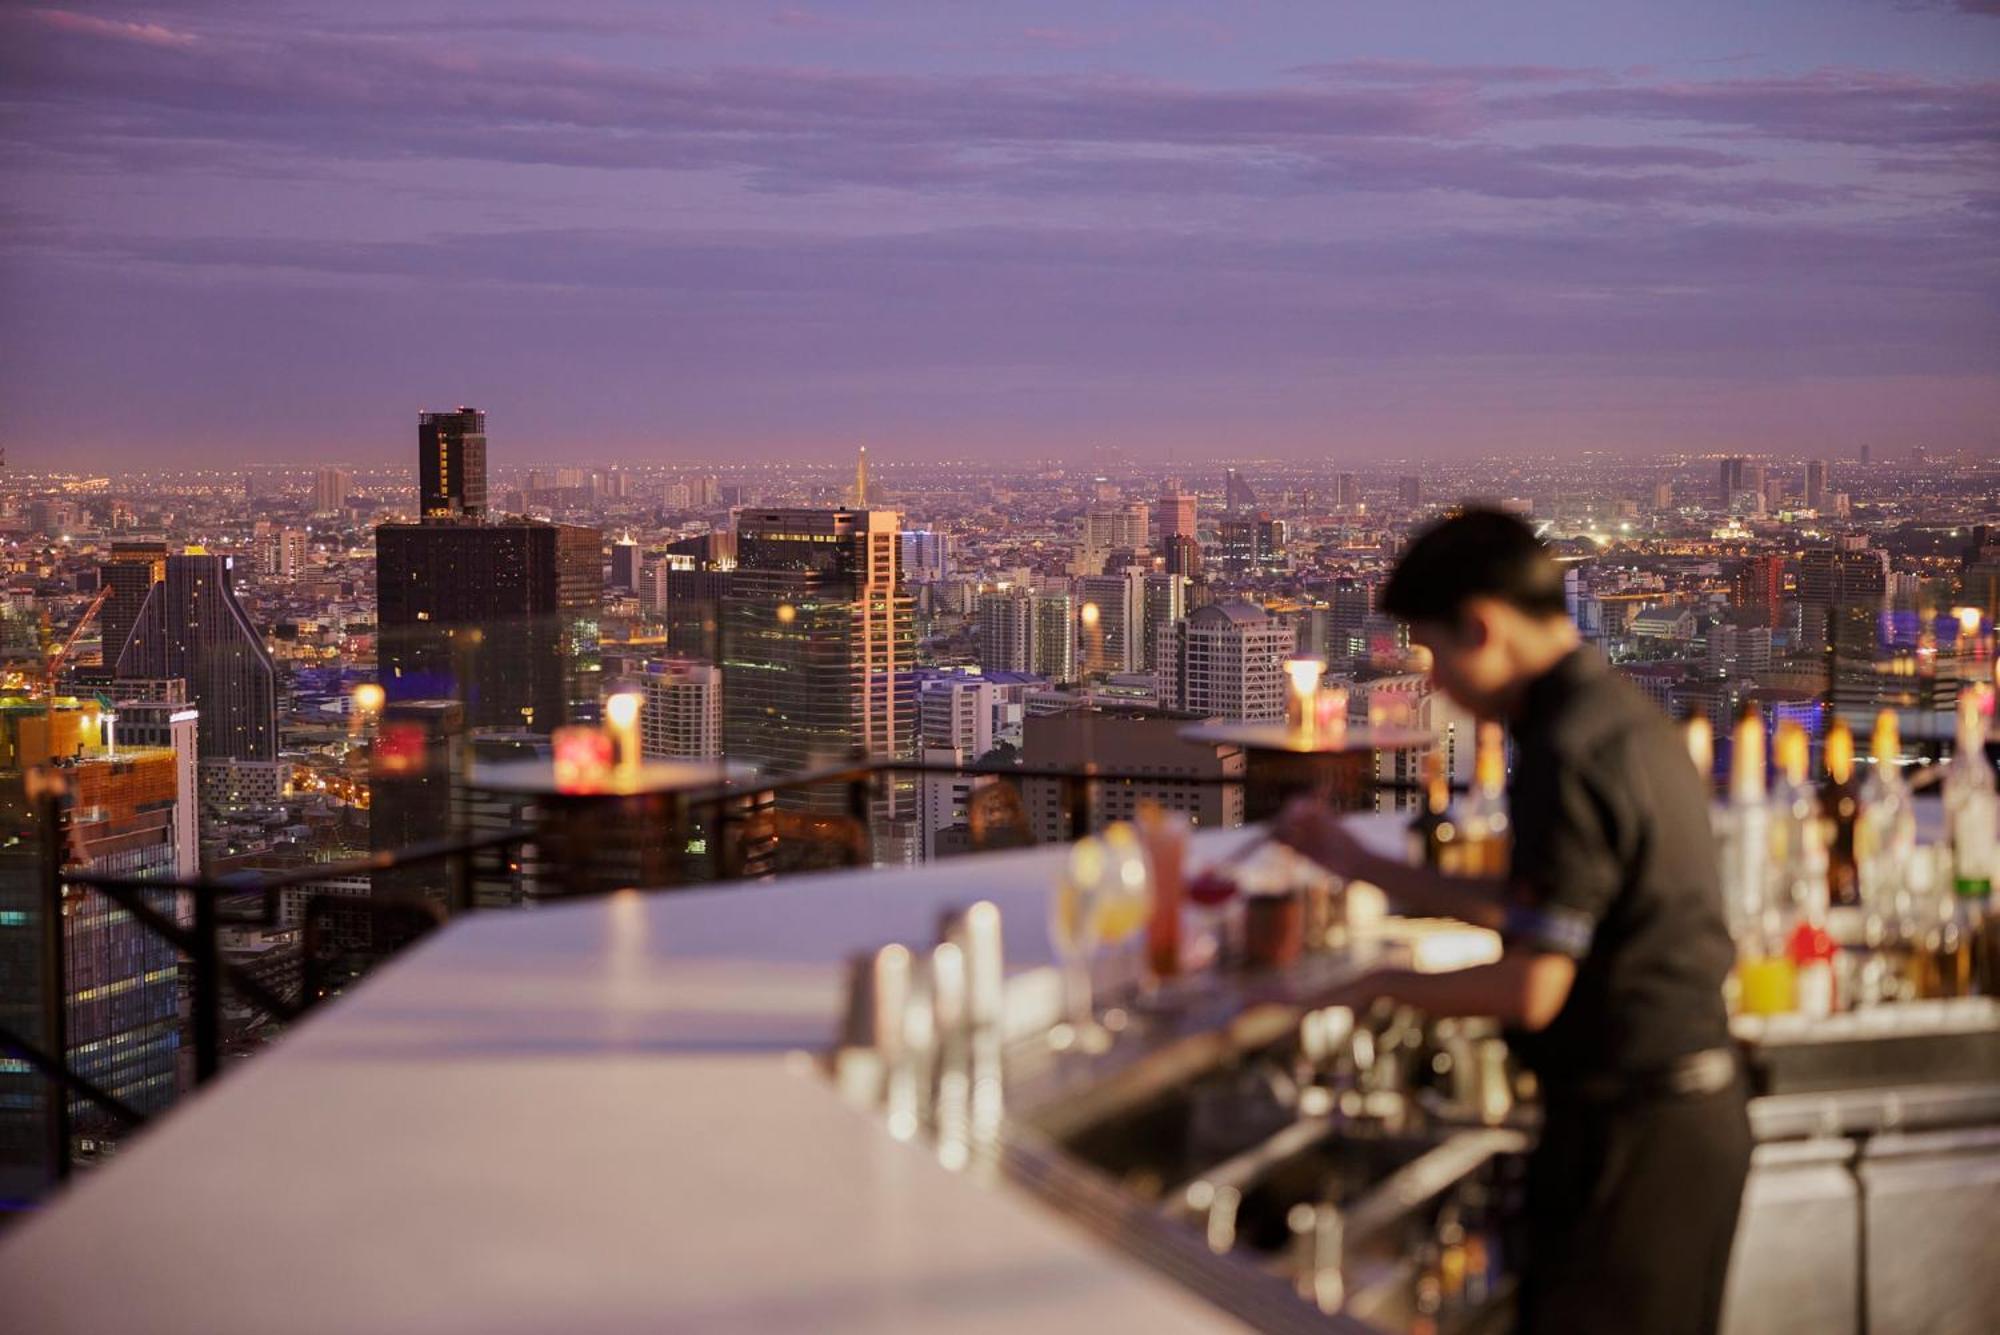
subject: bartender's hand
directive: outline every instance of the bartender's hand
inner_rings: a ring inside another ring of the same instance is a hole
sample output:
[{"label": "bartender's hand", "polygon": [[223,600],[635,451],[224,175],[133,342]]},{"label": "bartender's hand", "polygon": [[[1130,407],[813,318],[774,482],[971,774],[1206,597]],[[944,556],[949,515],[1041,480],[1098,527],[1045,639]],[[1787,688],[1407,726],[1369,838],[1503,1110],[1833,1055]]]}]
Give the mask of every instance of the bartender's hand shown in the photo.
[{"label": "bartender's hand", "polygon": [[1273,826],[1273,837],[1337,875],[1348,878],[1365,877],[1375,859],[1349,830],[1341,819],[1324,803],[1311,798],[1293,798],[1279,814]]}]

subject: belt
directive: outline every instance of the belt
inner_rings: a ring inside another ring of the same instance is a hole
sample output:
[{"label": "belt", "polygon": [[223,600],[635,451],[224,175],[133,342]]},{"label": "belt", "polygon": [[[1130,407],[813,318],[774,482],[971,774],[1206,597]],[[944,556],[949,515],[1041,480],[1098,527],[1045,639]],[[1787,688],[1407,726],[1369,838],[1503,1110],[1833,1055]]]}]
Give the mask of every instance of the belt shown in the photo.
[{"label": "belt", "polygon": [[1643,1071],[1606,1073],[1581,1077],[1573,1081],[1551,1082],[1551,1093],[1594,1103],[1609,1103],[1664,1098],[1692,1098],[1716,1093],[1731,1087],[1740,1076],[1741,1060],[1737,1050],[1728,1046],[1689,1053],[1661,1067]]}]

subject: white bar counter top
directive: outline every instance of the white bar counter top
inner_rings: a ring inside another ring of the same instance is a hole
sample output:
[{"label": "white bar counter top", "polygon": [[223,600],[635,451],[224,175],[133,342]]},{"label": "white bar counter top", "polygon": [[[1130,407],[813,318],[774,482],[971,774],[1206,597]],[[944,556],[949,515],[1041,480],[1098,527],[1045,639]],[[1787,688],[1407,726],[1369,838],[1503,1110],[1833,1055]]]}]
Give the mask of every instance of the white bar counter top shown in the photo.
[{"label": "white bar counter top", "polygon": [[[940,909],[992,898],[1002,910],[1010,970],[1047,961],[1046,896],[1066,849],[1051,846],[889,871],[824,873],[711,889],[615,897],[463,917],[404,954],[183,1105],[0,1241],[0,1322],[9,1332],[429,1333],[705,1331],[1202,1332],[1237,1328],[1229,1318],[1013,1189],[946,1172],[926,1145],[895,1142],[878,1121],[848,1108],[801,1053],[827,1047],[839,1016],[845,957],[888,941],[930,943]],[[1197,835],[1197,863],[1229,848],[1245,831]]]}]

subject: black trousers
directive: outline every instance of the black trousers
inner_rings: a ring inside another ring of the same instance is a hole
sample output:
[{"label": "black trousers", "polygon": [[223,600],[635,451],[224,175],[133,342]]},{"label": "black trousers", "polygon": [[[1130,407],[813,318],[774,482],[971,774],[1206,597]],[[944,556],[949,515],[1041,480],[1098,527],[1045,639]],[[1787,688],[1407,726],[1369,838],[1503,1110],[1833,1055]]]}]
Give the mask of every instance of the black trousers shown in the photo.
[{"label": "black trousers", "polygon": [[1715,1093],[1610,1104],[1555,1097],[1545,1106],[1545,1128],[1528,1168],[1526,1235],[1518,1330],[1525,1335],[1707,1335],[1718,1328],[1725,1281],[1752,1145],[1741,1084]]}]

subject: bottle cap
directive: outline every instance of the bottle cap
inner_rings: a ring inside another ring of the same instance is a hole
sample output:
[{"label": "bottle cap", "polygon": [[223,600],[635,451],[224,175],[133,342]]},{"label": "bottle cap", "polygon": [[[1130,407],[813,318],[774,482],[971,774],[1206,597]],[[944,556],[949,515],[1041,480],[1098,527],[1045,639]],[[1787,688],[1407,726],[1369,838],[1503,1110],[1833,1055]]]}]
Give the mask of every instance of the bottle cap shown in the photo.
[{"label": "bottle cap", "polygon": [[1787,721],[1780,724],[1774,737],[1773,756],[1776,767],[1789,784],[1798,785],[1806,783],[1808,762],[1808,740],[1804,729],[1794,722]]},{"label": "bottle cap", "polygon": [[1730,792],[1732,802],[1761,802],[1765,791],[1765,736],[1761,714],[1755,705],[1747,706],[1734,729]]},{"label": "bottle cap", "polygon": [[1895,712],[1889,709],[1882,709],[1878,714],[1875,722],[1872,741],[1872,757],[1878,765],[1895,764],[1900,757],[1901,748],[1899,729]]}]

